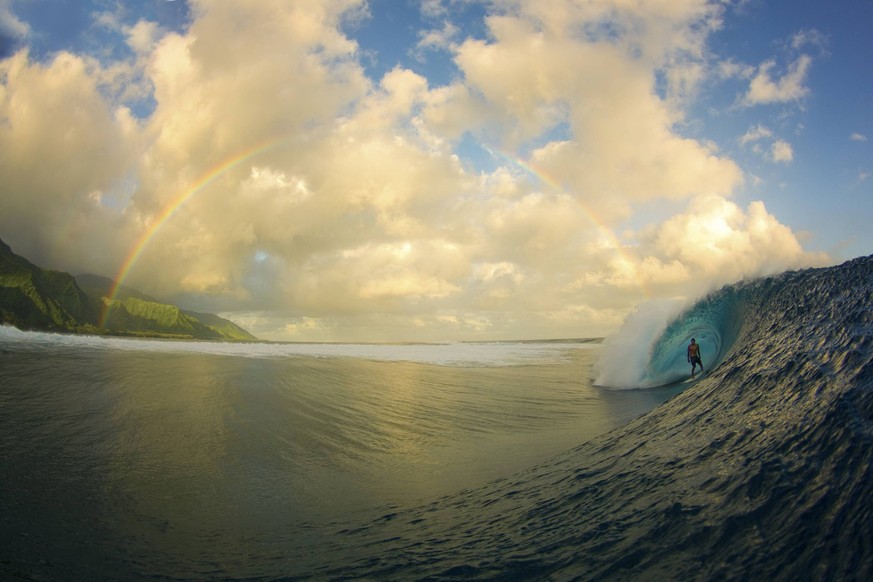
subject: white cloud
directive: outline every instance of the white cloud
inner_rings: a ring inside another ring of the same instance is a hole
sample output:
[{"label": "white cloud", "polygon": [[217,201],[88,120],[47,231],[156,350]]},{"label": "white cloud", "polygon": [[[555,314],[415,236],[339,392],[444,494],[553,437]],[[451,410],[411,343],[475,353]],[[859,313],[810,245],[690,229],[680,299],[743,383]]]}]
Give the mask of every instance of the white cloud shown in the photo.
[{"label": "white cloud", "polygon": [[768,60],[759,66],[755,75],[751,80],[748,91],[742,101],[744,105],[749,106],[762,104],[785,103],[799,101],[809,93],[809,89],[805,84],[808,71],[813,59],[807,55],[802,55],[789,65],[787,70],[781,78],[774,79],[772,75],[776,65],[775,60]]},{"label": "white cloud", "polygon": [[798,50],[809,46],[823,51],[828,42],[827,37],[822,33],[815,29],[804,29],[794,34],[790,40],[791,49]]},{"label": "white cloud", "polygon": [[[793,148],[789,143],[782,139],[774,138],[773,132],[768,128],[759,124],[751,127],[739,140],[740,145],[745,146],[751,146],[752,151],[775,163],[790,163],[793,159]],[[765,149],[759,144],[763,141],[771,141],[769,148]]]},{"label": "white cloud", "polygon": [[420,8],[423,15],[430,17],[440,17],[446,15],[448,12],[448,8],[444,6],[442,0],[422,0]]},{"label": "white cloud", "polygon": [[[533,154],[538,165],[548,173],[561,176],[566,187],[595,212],[613,221],[626,215],[628,202],[662,197],[683,198],[705,190],[727,194],[741,182],[741,171],[729,160],[716,156],[705,144],[679,136],[673,129],[683,114],[672,101],[658,97],[651,66],[662,66],[680,52],[683,56],[697,50],[697,36],[686,31],[671,35],[685,26],[693,30],[710,15],[700,2],[629,7],[615,15],[604,7],[558,2],[544,6],[537,4],[520,6],[521,16],[506,15],[489,21],[494,42],[469,40],[458,47],[456,58],[470,91],[486,101],[495,126],[503,128],[502,142],[510,149],[564,124],[574,138],[546,144]],[[618,35],[612,42],[580,42],[575,30],[589,22],[595,35],[600,23],[609,24],[615,18],[617,27],[641,32]],[[496,63],[513,63],[513,67],[500,67]],[[638,58],[641,45],[647,58]]]},{"label": "white cloud", "polygon": [[115,262],[110,248],[116,244],[124,245],[127,240],[114,212],[99,203],[120,186],[133,161],[132,155],[138,143],[137,125],[125,108],[115,109],[104,100],[99,87],[101,72],[93,62],[63,51],[46,64],[33,64],[26,50],[0,62],[0,138],[0,172],[4,176],[0,194],[0,228],[4,238],[18,242],[16,251],[50,267],[63,267],[76,273],[88,270],[106,272]]},{"label": "white cloud", "polygon": [[424,50],[447,49],[451,47],[459,33],[459,29],[449,21],[445,21],[441,29],[434,29],[427,31],[423,31],[419,33],[419,41],[417,47],[420,50]]},{"label": "white cloud", "polygon": [[755,67],[738,63],[731,59],[727,59],[718,63],[716,70],[720,78],[724,79],[739,78],[751,78],[755,72]]},{"label": "white cloud", "polygon": [[855,132],[850,135],[850,140],[855,141],[861,142],[865,142],[867,141],[867,137],[863,134]]},{"label": "white cloud", "polygon": [[722,284],[747,276],[771,274],[785,268],[785,265],[808,266],[824,264],[827,260],[826,255],[806,253],[794,233],[766,211],[763,201],[752,202],[745,211],[733,202],[714,196],[702,196],[693,200],[685,212],[666,221],[656,230],[654,246],[660,254],[655,256],[659,263],[676,260],[688,269],[688,282],[705,281],[705,285]]},{"label": "white cloud", "polygon": [[158,40],[159,36],[159,29],[157,24],[149,21],[139,21],[134,26],[128,27],[124,27],[124,31],[127,37],[127,41],[130,47],[138,54],[145,54],[151,51]]},{"label": "white cloud", "polygon": [[771,145],[770,152],[770,157],[772,161],[780,163],[787,163],[793,161],[793,149],[790,144],[782,140],[777,140]]},{"label": "white cloud", "polygon": [[757,126],[750,127],[748,131],[739,140],[740,145],[745,145],[764,139],[772,138],[773,134],[772,131],[766,127],[761,125],[755,125]]}]

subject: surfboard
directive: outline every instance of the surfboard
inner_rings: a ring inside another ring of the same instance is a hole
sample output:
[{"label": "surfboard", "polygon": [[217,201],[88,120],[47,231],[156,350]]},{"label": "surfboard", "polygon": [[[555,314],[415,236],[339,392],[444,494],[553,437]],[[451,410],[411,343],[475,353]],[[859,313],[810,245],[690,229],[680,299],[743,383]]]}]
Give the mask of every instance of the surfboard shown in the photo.
[{"label": "surfboard", "polygon": [[701,372],[696,374],[696,375],[692,377],[688,377],[684,382],[684,383],[688,383],[695,382],[703,378],[706,374],[706,372]]}]

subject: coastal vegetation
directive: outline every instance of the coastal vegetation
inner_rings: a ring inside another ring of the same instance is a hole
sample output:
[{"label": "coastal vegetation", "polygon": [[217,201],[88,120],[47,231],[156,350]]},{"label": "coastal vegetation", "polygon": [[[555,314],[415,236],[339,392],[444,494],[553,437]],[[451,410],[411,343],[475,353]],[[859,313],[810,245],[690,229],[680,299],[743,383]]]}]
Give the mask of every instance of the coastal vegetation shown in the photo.
[{"label": "coastal vegetation", "polygon": [[256,337],[231,321],[213,314],[188,311],[148,296],[128,287],[120,285],[110,300],[110,290],[117,285],[110,279],[94,275],[82,275],[75,277],[68,273],[40,268],[12,251],[10,247],[0,240],[0,323],[14,326],[20,329],[72,333],[234,341],[257,341]]}]

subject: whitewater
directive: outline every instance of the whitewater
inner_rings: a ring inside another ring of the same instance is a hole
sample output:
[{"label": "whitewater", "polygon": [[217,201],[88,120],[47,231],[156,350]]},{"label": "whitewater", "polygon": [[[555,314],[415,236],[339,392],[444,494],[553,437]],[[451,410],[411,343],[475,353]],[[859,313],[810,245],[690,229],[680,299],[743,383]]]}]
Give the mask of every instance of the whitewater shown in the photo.
[{"label": "whitewater", "polygon": [[[13,579],[248,580],[688,579],[873,580],[873,257],[825,269],[803,270],[728,286],[688,306],[662,305],[640,310],[614,339],[591,341],[370,345],[304,344],[231,344],[114,339],[27,333],[0,327],[0,577]],[[690,383],[684,349],[691,336],[699,342],[708,374]]]}]

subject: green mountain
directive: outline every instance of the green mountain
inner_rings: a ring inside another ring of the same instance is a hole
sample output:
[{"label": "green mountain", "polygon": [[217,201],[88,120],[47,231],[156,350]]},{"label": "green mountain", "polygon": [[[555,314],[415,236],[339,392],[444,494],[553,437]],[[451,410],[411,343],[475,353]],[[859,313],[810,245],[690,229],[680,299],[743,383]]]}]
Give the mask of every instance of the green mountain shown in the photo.
[{"label": "green mountain", "polygon": [[25,329],[34,329],[98,333],[96,325],[101,309],[100,302],[82,291],[71,274],[41,269],[24,258],[14,254],[4,242],[0,239],[0,321]]},{"label": "green mountain", "polygon": [[115,282],[108,278],[90,274],[76,276],[76,280],[81,288],[92,297],[99,297],[106,307],[105,326],[109,329],[122,329],[141,334],[157,334],[204,339],[215,339],[241,341],[255,341],[258,339],[239,326],[228,320],[212,314],[183,310],[173,305],[164,303],[127,286],[121,285],[116,290],[112,301],[106,299]]},{"label": "green mountain", "polygon": [[13,325],[22,329],[66,332],[216,340],[255,341],[256,337],[232,322],[216,315],[182,310],[174,305],[164,303],[128,287],[120,286],[112,300],[107,298],[114,282],[108,278],[91,275],[73,276],[67,273],[42,269],[15,253],[0,239],[0,322]]}]

